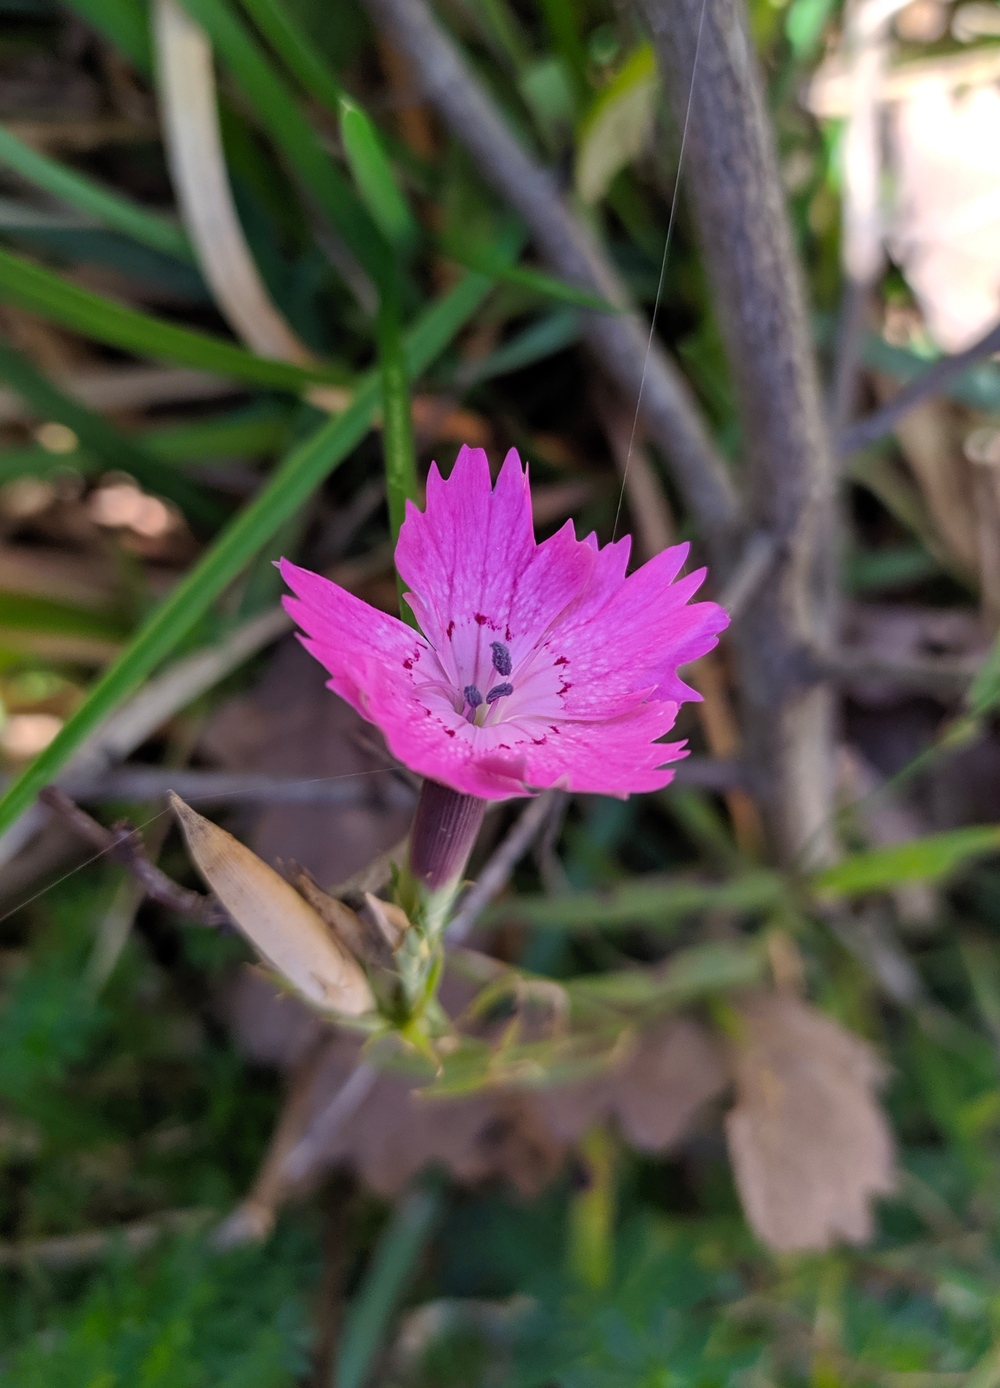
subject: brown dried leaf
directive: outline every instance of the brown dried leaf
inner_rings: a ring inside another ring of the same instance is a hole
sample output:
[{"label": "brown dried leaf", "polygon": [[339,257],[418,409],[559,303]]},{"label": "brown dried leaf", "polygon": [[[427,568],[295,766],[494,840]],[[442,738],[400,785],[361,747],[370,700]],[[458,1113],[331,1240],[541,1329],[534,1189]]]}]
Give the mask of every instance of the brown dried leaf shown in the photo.
[{"label": "brown dried leaf", "polygon": [[289,981],[306,1000],[319,1008],[356,1016],[374,1008],[370,987],[360,966],[330,934],[319,915],[283,878],[230,834],[194,811],[172,792],[169,800],[180,823],[190,853],[209,887],[213,890],[263,959]]},{"label": "brown dried leaf", "polygon": [[885,1073],[879,1059],[866,1043],[797,998],[777,993],[748,994],[735,1005],[741,1033],[732,1050],[738,1102],[727,1118],[727,1135],[736,1181],[748,1220],[760,1239],[777,1250],[825,1249],[838,1240],[861,1243],[872,1235],[871,1199],[894,1189],[893,1145],[889,1127],[874,1094]]},{"label": "brown dried leaf", "polygon": [[596,1122],[616,1119],[626,1140],[639,1151],[664,1152],[676,1146],[690,1130],[702,1109],[725,1089],[729,1081],[728,1067],[717,1043],[705,1028],[690,1018],[670,1018],[662,1020],[644,1031],[622,1065],[603,1075],[583,1083],[544,1090],[539,1096],[547,1123],[560,1139],[573,1143]]}]

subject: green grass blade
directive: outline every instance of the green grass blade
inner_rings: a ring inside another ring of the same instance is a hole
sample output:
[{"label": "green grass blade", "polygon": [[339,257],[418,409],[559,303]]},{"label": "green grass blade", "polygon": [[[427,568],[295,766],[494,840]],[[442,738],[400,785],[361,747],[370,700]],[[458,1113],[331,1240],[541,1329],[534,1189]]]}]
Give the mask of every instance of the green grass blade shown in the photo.
[{"label": "green grass blade", "polygon": [[[163,661],[198,621],[221,592],[361,440],[370,427],[381,399],[378,373],[370,372],[358,384],[351,405],[338,417],[326,423],[288,456],[259,494],[229,525],[144,625],[124,653],[93,686],[80,707],[49,746],[19,776],[0,801],[0,833],[4,832],[33,801],[38,791],[55,777],[86,736]],[[491,284],[482,277],[470,275],[426,312],[408,336],[405,352],[408,373],[416,376],[432,362],[481,303]]]},{"label": "green grass blade", "polygon": [[408,1194],[397,1206],[374,1251],[370,1266],[346,1314],[331,1388],[361,1388],[369,1381],[391,1320],[416,1263],[442,1212],[443,1196],[439,1185],[426,1183]]},{"label": "green grass blade", "polygon": [[346,157],[362,200],[372,218],[389,243],[409,255],[419,241],[419,229],[407,203],[395,180],[389,161],[375,127],[364,112],[352,101],[342,97],[340,105],[340,131]]},{"label": "green grass blade", "polygon": [[761,868],[727,882],[708,883],[658,876],[640,877],[608,891],[567,892],[556,897],[522,895],[495,908],[485,919],[515,919],[529,925],[550,929],[615,928],[641,922],[664,929],[672,928],[689,916],[711,910],[757,914],[775,910],[787,901],[787,889],[779,874]]},{"label": "green grass blade", "polygon": [[810,883],[820,894],[851,896],[886,890],[905,882],[940,880],[948,876],[973,858],[1000,850],[1000,825],[977,825],[920,837],[908,842],[849,855],[833,866],[813,876]]},{"label": "green grass blade", "polygon": [[383,405],[383,450],[389,514],[392,537],[394,544],[405,516],[405,501],[418,499],[415,452],[409,390],[398,311],[398,298],[386,294],[380,310],[378,325],[379,362]]},{"label": "green grass blade", "polygon": [[[406,501],[419,499],[410,396],[401,330],[398,293],[387,290],[383,294],[378,317],[378,344],[383,416],[382,443],[391,534],[394,545],[405,516]],[[412,611],[404,600],[402,580],[397,576],[400,614],[403,620],[416,625]]]},{"label": "green grass blade", "polygon": [[268,387],[298,392],[314,381],[344,383],[344,373],[335,367],[302,367],[256,356],[241,348],[201,332],[177,326],[119,304],[74,285],[46,269],[0,248],[0,298],[39,314],[85,336],[121,349]]},{"label": "green grass blade", "polygon": [[243,5],[260,31],[304,90],[335,114],[338,112],[341,89],[333,74],[319,55],[315,45],[302,30],[281,0],[242,0]]},{"label": "green grass blade", "polygon": [[147,245],[156,251],[190,262],[195,260],[182,227],[126,198],[102,187],[89,178],[33,149],[0,125],[0,161],[31,183],[101,221],[104,225]]},{"label": "green grass blade", "polygon": [[122,434],[107,421],[58,389],[22,354],[0,341],[0,374],[44,420],[55,420],[67,426],[76,434],[84,450],[100,460],[107,469],[117,468],[129,473],[148,490],[157,492],[175,502],[194,520],[218,523],[224,514],[199,488],[133,440]]},{"label": "green grass blade", "polygon": [[219,57],[228,68],[250,104],[256,118],[267,131],[296,173],[313,201],[333,223],[363,267],[377,283],[384,283],[391,267],[390,251],[372,220],[323,147],[283,78],[279,76],[244,22],[221,0],[183,0],[186,9],[207,33]]},{"label": "green grass blade", "polygon": [[452,234],[439,238],[440,248],[447,257],[463,267],[530,290],[541,296],[603,313],[618,314],[621,310],[600,295],[530,267],[514,266],[506,263],[495,247],[467,242]]}]

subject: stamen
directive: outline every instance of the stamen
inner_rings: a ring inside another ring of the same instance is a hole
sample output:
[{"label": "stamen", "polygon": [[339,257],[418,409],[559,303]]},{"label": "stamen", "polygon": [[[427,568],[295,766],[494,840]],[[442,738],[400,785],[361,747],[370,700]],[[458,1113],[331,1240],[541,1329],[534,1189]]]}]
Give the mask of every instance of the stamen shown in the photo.
[{"label": "stamen", "polygon": [[466,703],[474,709],[479,707],[483,702],[483,697],[477,686],[470,685],[465,687],[463,692]]},{"label": "stamen", "polygon": [[489,690],[486,696],[486,700],[487,704],[491,705],[500,698],[511,695],[514,692],[513,685],[509,683],[501,683]]},{"label": "stamen", "polygon": [[491,648],[493,655],[493,665],[498,674],[504,677],[509,676],[512,670],[512,661],[508,646],[501,642],[491,642]]}]

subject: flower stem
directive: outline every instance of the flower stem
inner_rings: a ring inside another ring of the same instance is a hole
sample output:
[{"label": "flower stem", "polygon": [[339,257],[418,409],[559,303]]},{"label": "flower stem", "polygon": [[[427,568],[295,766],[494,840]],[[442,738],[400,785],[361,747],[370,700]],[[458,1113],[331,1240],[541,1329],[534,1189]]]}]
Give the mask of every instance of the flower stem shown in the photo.
[{"label": "flower stem", "polygon": [[445,889],[457,887],[481,826],[486,807],[486,801],[455,791],[428,778],[423,784],[410,837],[409,870],[416,882],[428,893],[435,894]]}]

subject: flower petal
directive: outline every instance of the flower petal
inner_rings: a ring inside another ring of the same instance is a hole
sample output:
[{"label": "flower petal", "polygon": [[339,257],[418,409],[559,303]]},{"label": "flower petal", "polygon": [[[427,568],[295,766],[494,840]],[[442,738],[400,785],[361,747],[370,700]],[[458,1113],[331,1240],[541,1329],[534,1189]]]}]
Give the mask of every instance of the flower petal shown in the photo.
[{"label": "flower petal", "polygon": [[509,452],[493,489],[485,451],[463,447],[447,482],[433,464],[428,478],[426,510],[422,513],[409,503],[396,550],[396,567],[411,591],[406,595],[423,632],[438,652],[443,666],[457,686],[489,679],[491,642],[499,639],[509,646],[514,663],[542,637],[556,618],[581,593],[593,570],[594,552],[590,545],[576,540],[571,522],[541,545],[535,543],[527,475],[515,450]]},{"label": "flower petal", "polygon": [[370,697],[374,670],[386,666],[404,676],[404,662],[427,655],[427,645],[418,634],[399,620],[365,603],[335,583],[282,559],[278,566],[283,579],[297,596],[283,599],[284,608],[306,635],[301,642],[333,676],[330,686],[368,720],[379,723],[371,710]]}]

